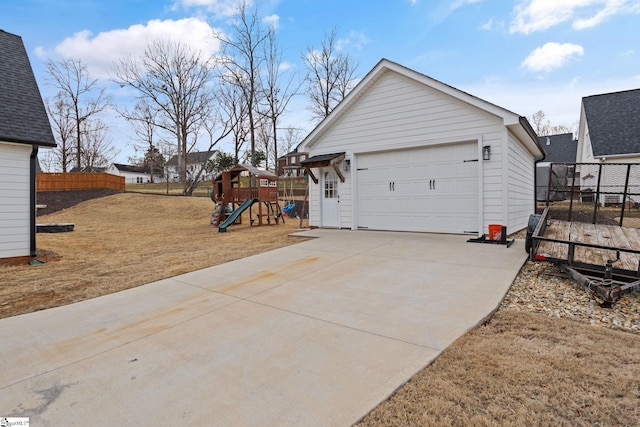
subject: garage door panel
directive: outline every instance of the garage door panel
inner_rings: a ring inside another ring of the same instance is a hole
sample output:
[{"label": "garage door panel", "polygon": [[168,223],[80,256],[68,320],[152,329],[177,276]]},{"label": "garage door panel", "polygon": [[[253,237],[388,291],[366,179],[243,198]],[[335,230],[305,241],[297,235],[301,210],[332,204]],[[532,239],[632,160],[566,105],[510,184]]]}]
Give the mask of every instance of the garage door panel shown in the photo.
[{"label": "garage door panel", "polygon": [[478,208],[477,183],[478,175],[478,161],[473,161],[477,156],[477,147],[475,143],[465,143],[445,146],[426,147],[382,153],[363,154],[358,156],[358,181],[357,219],[359,227],[387,230],[420,231],[461,233],[472,232],[477,228]]}]

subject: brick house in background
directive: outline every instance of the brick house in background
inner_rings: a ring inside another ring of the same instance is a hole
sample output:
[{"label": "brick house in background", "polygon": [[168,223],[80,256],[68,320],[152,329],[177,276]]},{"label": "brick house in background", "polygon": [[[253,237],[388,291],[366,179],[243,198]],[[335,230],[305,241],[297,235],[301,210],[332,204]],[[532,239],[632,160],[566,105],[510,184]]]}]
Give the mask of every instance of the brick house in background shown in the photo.
[{"label": "brick house in background", "polygon": [[304,176],[304,169],[300,163],[308,158],[308,152],[297,152],[295,150],[278,158],[277,165],[277,169],[276,174],[280,177],[293,177]]}]

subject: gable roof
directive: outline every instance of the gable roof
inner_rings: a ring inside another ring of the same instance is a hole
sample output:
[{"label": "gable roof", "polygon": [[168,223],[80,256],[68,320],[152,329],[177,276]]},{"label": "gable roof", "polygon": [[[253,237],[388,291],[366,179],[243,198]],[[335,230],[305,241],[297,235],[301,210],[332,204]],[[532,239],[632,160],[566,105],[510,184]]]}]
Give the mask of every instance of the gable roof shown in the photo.
[{"label": "gable roof", "polygon": [[545,162],[576,162],[577,148],[578,141],[573,138],[573,133],[562,133],[564,134],[559,134],[543,136],[538,137],[539,143],[544,149],[546,153]]},{"label": "gable roof", "polygon": [[4,31],[0,29],[0,141],[56,147],[55,141],[41,95],[24,46],[21,37]]},{"label": "gable roof", "polygon": [[[195,152],[187,153],[186,164],[201,164],[205,162],[218,151],[214,150],[213,151]],[[174,167],[178,165],[178,155],[173,155],[166,164],[168,166],[174,166]]]},{"label": "gable roof", "polygon": [[582,97],[582,102],[594,156],[619,155],[640,153],[640,89],[623,91]]},{"label": "gable roof", "polygon": [[538,144],[537,135],[526,118],[496,105],[469,94],[423,74],[383,58],[334,109],[328,116],[324,118],[298,146],[307,149],[312,146],[331,126],[337,120],[384,74],[389,71],[398,73],[450,96],[503,119],[503,122],[527,147],[533,153],[537,156],[544,156],[544,151]]},{"label": "gable roof", "polygon": [[231,173],[231,176],[234,177],[246,171],[257,178],[261,178],[273,180],[278,180],[278,176],[266,170],[253,166],[249,164],[240,163],[228,169],[219,173],[214,177],[213,181],[218,181],[222,179],[223,173]]},{"label": "gable roof", "polygon": [[101,173],[106,172],[107,168],[108,167],[101,167],[85,166],[81,168],[75,167],[74,167],[68,172],[73,173]]},{"label": "gable roof", "polygon": [[[144,166],[139,166],[123,164],[113,163],[113,166],[121,172],[138,173],[142,174],[149,175],[149,169]],[[162,173],[161,169],[154,169],[154,173]]]}]

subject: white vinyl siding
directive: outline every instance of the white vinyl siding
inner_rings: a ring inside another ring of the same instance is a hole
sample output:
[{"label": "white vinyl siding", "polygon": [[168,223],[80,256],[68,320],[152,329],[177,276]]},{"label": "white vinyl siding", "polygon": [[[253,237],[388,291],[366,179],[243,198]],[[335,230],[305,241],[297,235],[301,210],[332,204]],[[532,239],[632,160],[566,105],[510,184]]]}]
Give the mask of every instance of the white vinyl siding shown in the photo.
[{"label": "white vinyl siding", "polygon": [[433,144],[477,139],[478,135],[484,135],[485,143],[491,144],[493,139],[499,141],[502,137],[503,126],[499,118],[455,99],[443,93],[393,72],[388,71],[371,85],[352,107],[330,127],[322,137],[322,141],[314,147],[311,155],[347,151],[356,153],[414,147]]},{"label": "white vinyl siding", "polygon": [[30,156],[32,147],[30,145],[12,144],[0,142],[0,258],[30,255]]},{"label": "white vinyl siding", "polygon": [[[400,151],[459,144],[465,141],[473,142],[477,157],[481,157],[482,146],[491,146],[491,160],[478,160],[476,185],[477,196],[476,223],[474,227],[460,224],[459,228],[444,226],[441,230],[476,231],[480,234],[487,233],[486,225],[496,223],[520,227],[525,209],[533,210],[533,157],[515,134],[510,137],[505,119],[514,127],[515,114],[471,97],[466,101],[467,94],[456,95],[453,88],[430,83],[395,70],[382,68],[379,74],[367,81],[342,105],[308,137],[303,148],[312,156],[345,152],[345,160],[351,160],[350,172],[344,172],[345,182],[340,182],[341,227],[357,229],[361,218],[359,210],[367,208],[359,205],[358,167],[363,156],[382,152],[391,153]],[[322,226],[319,185],[310,183],[310,226]],[[425,229],[398,223],[394,230]],[[520,167],[522,176],[516,176],[510,189],[507,180]],[[515,205],[511,208],[510,193],[515,196]],[[389,168],[394,168],[393,158],[389,158]],[[531,181],[528,185],[523,182],[528,174]],[[513,160],[515,165],[507,164]]]},{"label": "white vinyl siding", "polygon": [[[389,71],[372,83],[354,105],[328,129],[319,142],[311,148],[310,156],[338,152],[346,152],[346,159],[352,159],[354,155],[378,151],[411,148],[481,139],[483,145],[492,145],[492,161],[484,164],[484,176],[489,178],[489,186],[485,188],[485,197],[489,197],[489,205],[502,206],[502,171],[500,166],[502,155],[501,143],[506,133],[501,119],[488,113],[402,75]],[[350,172],[344,173],[346,181],[341,184],[341,227],[354,228],[355,224],[353,200],[356,196],[352,176],[357,165],[353,162]],[[310,202],[310,225],[320,226],[319,198]],[[312,191],[317,185],[311,183]],[[498,216],[503,216],[500,209]]]},{"label": "white vinyl siding", "polygon": [[535,212],[534,199],[535,186],[534,171],[535,169],[533,156],[528,152],[509,134],[509,154],[507,164],[508,169],[507,192],[508,219],[505,224],[508,228],[508,233],[519,231],[527,226],[529,215]]}]

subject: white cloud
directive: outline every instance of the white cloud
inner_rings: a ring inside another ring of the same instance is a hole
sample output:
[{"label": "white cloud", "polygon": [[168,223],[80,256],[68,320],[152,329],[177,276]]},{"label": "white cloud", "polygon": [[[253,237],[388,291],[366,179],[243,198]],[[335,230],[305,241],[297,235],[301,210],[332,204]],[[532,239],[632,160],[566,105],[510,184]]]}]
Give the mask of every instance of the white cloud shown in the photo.
[{"label": "white cloud", "polygon": [[479,27],[481,30],[488,31],[496,29],[496,30],[500,30],[504,29],[505,25],[505,22],[501,20],[494,20],[494,18],[490,18],[490,19]]},{"label": "white cloud", "polygon": [[584,50],[582,46],[569,43],[562,44],[554,42],[549,42],[542,46],[537,48],[522,62],[521,66],[531,71],[538,72],[547,72],[553,69],[561,67],[570,59],[584,54]]},{"label": "white cloud", "polygon": [[72,36],[65,39],[55,47],[53,52],[48,52],[39,46],[36,50],[36,54],[40,57],[45,58],[53,55],[63,58],[79,58],[87,65],[90,75],[95,78],[108,79],[114,64],[118,63],[121,58],[132,55],[140,57],[150,42],[160,39],[183,43],[198,51],[213,54],[219,50],[219,43],[212,37],[213,29],[207,22],[194,18],[187,18],[179,20],[152,20],[143,25],[133,25],[126,29],[118,29],[100,33],[94,36],[91,32],[87,30],[76,33]]},{"label": "white cloud", "polygon": [[265,24],[266,24],[274,29],[278,29],[279,27],[279,23],[280,17],[276,14],[271,14],[273,15],[266,16],[262,19]]},{"label": "white cloud", "polygon": [[483,30],[491,30],[493,27],[494,23],[493,18],[490,18],[486,23],[482,24],[480,28]]},{"label": "white cloud", "polygon": [[432,15],[431,17],[435,23],[440,23],[447,19],[450,14],[454,13],[458,9],[467,5],[481,2],[482,0],[442,0],[437,3],[432,11]]},{"label": "white cloud", "polygon": [[514,18],[510,26],[510,32],[528,34],[538,31],[542,31],[567,21],[572,21],[572,27],[577,30],[589,28],[599,24],[609,17],[617,14],[632,13],[640,13],[640,5],[637,0],[524,0],[514,7]]},{"label": "white cloud", "polygon": [[348,46],[352,46],[359,50],[363,50],[364,46],[370,43],[370,39],[362,32],[350,31],[348,37],[337,40],[336,47],[337,50],[343,50]]}]

